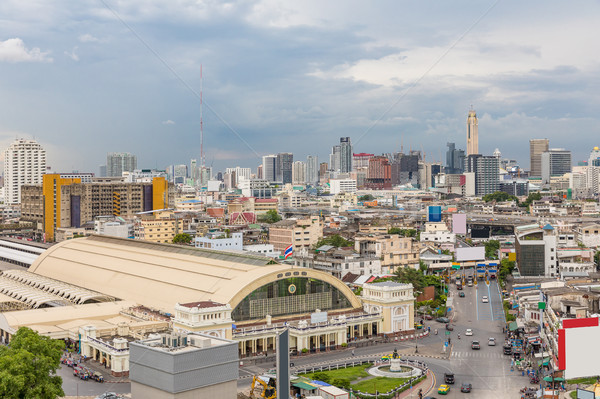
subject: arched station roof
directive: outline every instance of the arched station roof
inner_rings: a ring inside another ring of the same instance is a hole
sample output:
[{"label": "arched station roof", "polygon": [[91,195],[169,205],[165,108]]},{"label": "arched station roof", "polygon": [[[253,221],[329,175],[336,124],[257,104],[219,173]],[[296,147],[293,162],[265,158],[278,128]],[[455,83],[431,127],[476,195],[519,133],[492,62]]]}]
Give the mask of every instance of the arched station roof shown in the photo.
[{"label": "arched station roof", "polygon": [[267,257],[226,252],[103,236],[91,236],[66,241],[58,244],[45,251],[29,269],[33,273],[118,298],[131,301],[168,312],[173,311],[175,304],[208,300],[230,304],[233,308],[255,289],[274,281],[296,276],[319,279],[328,282],[342,292],[354,308],[361,308],[361,303],[343,282],[327,273],[307,268],[295,268],[280,264]]}]

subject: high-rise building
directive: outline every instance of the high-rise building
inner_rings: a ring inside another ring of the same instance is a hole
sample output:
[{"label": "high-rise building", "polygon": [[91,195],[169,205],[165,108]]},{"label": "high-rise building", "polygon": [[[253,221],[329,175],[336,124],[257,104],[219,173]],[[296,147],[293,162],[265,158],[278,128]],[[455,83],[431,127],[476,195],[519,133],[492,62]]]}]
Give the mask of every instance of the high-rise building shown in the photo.
[{"label": "high-rise building", "polygon": [[197,161],[196,159],[191,159],[190,162],[190,169],[189,174],[191,179],[195,182],[197,181],[199,176],[199,172],[198,168]]},{"label": "high-rise building", "polygon": [[293,153],[279,153],[277,156],[276,181],[284,183],[282,184],[292,183],[292,175]]},{"label": "high-rise building", "polygon": [[293,184],[303,185],[306,184],[307,166],[308,165],[304,162],[300,161],[295,161],[294,163],[293,161],[292,176],[292,180]]},{"label": "high-rise building", "polygon": [[230,173],[235,172],[236,180],[236,182],[238,182],[242,179],[246,180],[250,180],[251,176],[251,168],[243,168],[238,166],[234,168],[226,168],[226,173]]},{"label": "high-rise building", "polygon": [[471,109],[468,114],[467,123],[467,156],[474,154],[479,154],[478,141],[478,122],[475,110]]},{"label": "high-rise building", "polygon": [[391,189],[392,186],[391,181],[391,165],[387,157],[381,156],[377,156],[370,159],[367,173],[367,177],[365,180],[365,187],[372,189]]},{"label": "high-rise building", "polygon": [[368,168],[369,159],[375,156],[373,155],[375,154],[363,153],[356,153],[354,154],[353,155],[353,170],[357,170],[360,168]]},{"label": "high-rise building", "polygon": [[596,146],[597,147],[594,147],[590,153],[590,155],[588,161],[588,166],[600,166],[600,148]]},{"label": "high-rise building", "polygon": [[107,153],[107,177],[121,177],[123,171],[131,172],[137,169],[137,158],[135,155],[128,153]]},{"label": "high-rise building", "polygon": [[529,177],[541,177],[541,154],[548,151],[549,147],[549,139],[531,139],[530,142],[530,170]]},{"label": "high-rise building", "polygon": [[106,165],[99,165],[99,172],[98,177],[106,177],[107,171],[107,169]]},{"label": "high-rise building", "polygon": [[277,155],[268,155],[261,158],[263,159],[262,168],[263,178],[269,182],[276,182],[277,160]]},{"label": "high-rise building", "polygon": [[348,173],[352,171],[353,155],[353,150],[350,137],[340,137],[340,172],[344,173]]},{"label": "high-rise building", "polygon": [[332,147],[332,151],[330,155],[329,170],[336,172],[340,170],[340,155],[341,149],[339,145],[336,145]]},{"label": "high-rise building", "polygon": [[46,170],[46,152],[40,144],[36,140],[17,139],[5,150],[4,157],[4,203],[8,205],[13,204],[17,204],[21,202],[21,189],[22,185],[38,184],[42,183],[43,176]]},{"label": "high-rise building", "polygon": [[459,174],[463,172],[464,168],[465,154],[464,150],[456,149],[455,143],[447,143],[448,149],[446,153],[446,168],[445,172],[448,174]]},{"label": "high-rise building", "polygon": [[549,150],[541,154],[541,170],[542,184],[550,184],[550,177],[561,176],[572,171],[572,160],[571,151],[563,149],[549,149]]},{"label": "high-rise building", "polygon": [[306,165],[307,165],[306,178],[306,182],[309,184],[314,185],[318,184],[319,180],[319,171],[318,156],[308,155]]},{"label": "high-rise building", "polygon": [[319,178],[322,179],[326,176],[328,170],[328,166],[327,162],[323,162],[319,164]]},{"label": "high-rise building", "polygon": [[466,159],[465,172],[470,173],[474,173],[475,177],[475,196],[482,196],[499,191],[499,158],[492,156],[483,156],[479,154],[468,155]]}]

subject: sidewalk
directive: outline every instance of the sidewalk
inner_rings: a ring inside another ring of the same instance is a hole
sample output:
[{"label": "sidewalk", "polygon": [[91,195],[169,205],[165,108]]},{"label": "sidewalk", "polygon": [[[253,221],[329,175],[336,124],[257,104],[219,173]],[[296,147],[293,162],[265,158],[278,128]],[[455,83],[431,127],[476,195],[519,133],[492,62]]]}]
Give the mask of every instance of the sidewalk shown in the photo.
[{"label": "sidewalk", "polygon": [[428,393],[433,389],[435,389],[436,384],[435,377],[431,371],[432,370],[428,370],[427,374],[427,378],[416,385],[411,389],[409,389],[399,394],[395,399],[411,398],[410,397],[418,398],[419,389],[422,389],[423,397],[427,396]]}]

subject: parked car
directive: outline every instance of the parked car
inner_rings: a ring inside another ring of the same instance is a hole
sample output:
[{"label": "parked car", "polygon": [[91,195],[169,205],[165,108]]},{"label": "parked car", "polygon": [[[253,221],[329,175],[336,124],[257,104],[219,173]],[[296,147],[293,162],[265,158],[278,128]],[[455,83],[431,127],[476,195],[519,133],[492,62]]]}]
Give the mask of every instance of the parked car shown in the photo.
[{"label": "parked car", "polygon": [[488,340],[488,346],[496,346],[496,342],[495,338],[491,337]]},{"label": "parked car", "polygon": [[467,329],[466,330],[465,335],[468,336],[472,336],[473,334],[473,330],[469,328]]},{"label": "parked car", "polygon": [[474,350],[478,350],[480,349],[480,345],[479,341],[474,340],[473,342],[472,340],[471,348]]},{"label": "parked car", "polygon": [[453,373],[445,373],[444,376],[444,382],[447,384],[454,384],[455,382],[455,378]]},{"label": "parked car", "polygon": [[424,316],[425,320],[433,320],[433,316],[429,314],[425,314]]},{"label": "parked car", "polygon": [[487,296],[483,296],[482,299],[482,303],[488,303],[489,301]]},{"label": "parked car", "polygon": [[449,331],[453,331],[454,329],[454,327],[449,323],[448,322],[445,326],[445,329]]},{"label": "parked car", "polygon": [[438,393],[444,395],[448,394],[449,390],[450,390],[450,386],[445,384],[441,384],[438,390]]},{"label": "parked car", "polygon": [[459,297],[465,297],[465,294],[462,290],[459,294]]},{"label": "parked car", "polygon": [[446,324],[450,322],[450,320],[446,317],[439,317],[435,320],[438,322]]},{"label": "parked car", "polygon": [[469,383],[463,383],[461,386],[461,392],[466,393],[470,393],[472,389],[472,385]]}]

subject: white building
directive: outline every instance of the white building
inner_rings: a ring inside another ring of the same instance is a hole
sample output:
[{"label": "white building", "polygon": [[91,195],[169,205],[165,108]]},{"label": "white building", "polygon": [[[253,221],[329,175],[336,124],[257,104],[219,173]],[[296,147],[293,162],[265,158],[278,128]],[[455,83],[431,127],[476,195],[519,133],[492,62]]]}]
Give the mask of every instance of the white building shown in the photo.
[{"label": "white building", "polygon": [[330,179],[330,193],[335,195],[341,193],[353,193],[357,191],[357,185],[356,180],[350,179]]},{"label": "white building", "polygon": [[121,219],[121,220],[115,218],[110,216],[101,216],[96,218],[94,222],[94,233],[99,235],[103,235],[124,238],[133,238],[135,234],[134,233],[134,228],[133,223],[128,223]]},{"label": "white building", "polygon": [[225,232],[220,232],[216,233],[210,233],[204,237],[195,237],[195,248],[202,248],[218,250],[243,250],[243,233],[232,233],[230,237],[226,237]]},{"label": "white building", "polygon": [[306,180],[308,184],[314,185],[318,184],[319,178],[319,171],[318,156],[308,155],[306,165],[307,165],[306,176]]},{"label": "white building", "polygon": [[275,258],[279,256],[280,252],[274,250],[274,246],[271,244],[252,244],[254,245],[249,245],[243,246],[243,250],[246,251],[260,254],[266,256]]},{"label": "white building", "polygon": [[420,232],[420,242],[448,243],[456,243],[456,234],[446,231],[436,231],[434,232]]},{"label": "white building", "polygon": [[307,173],[307,166],[305,162],[299,161],[295,161],[292,166],[292,180],[293,184],[304,185],[307,181],[306,177]]},{"label": "white building", "polygon": [[242,178],[246,180],[250,180],[251,176],[251,168],[243,168],[238,166],[234,168],[226,168],[226,173],[235,173],[235,180],[236,184],[239,183],[239,182]]},{"label": "white building", "polygon": [[42,185],[42,177],[46,170],[46,152],[40,144],[36,140],[17,139],[5,150],[4,157],[4,203],[9,205],[12,204],[17,204],[21,202],[21,187],[24,185]]},{"label": "white building", "polygon": [[124,172],[130,172],[134,171],[137,167],[137,158],[135,155],[128,153],[108,153],[107,158],[106,173],[108,177],[121,177]]}]

